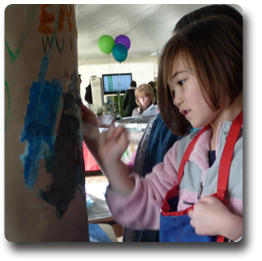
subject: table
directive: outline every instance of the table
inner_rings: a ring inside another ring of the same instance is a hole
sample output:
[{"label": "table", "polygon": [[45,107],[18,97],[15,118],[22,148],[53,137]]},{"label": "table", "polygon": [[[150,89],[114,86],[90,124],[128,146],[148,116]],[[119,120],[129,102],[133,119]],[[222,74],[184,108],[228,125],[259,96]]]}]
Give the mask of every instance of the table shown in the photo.
[{"label": "table", "polygon": [[[94,202],[93,205],[87,208],[88,212],[88,222],[94,224],[99,224],[103,230],[103,228],[102,224],[107,224],[111,226],[117,238],[123,236],[123,227],[115,222],[109,209],[106,202],[104,195],[108,182],[107,178],[103,175],[99,175],[101,176],[87,177],[85,178],[86,182],[86,187],[85,185],[86,192]],[[108,234],[108,231],[105,232]]]}]

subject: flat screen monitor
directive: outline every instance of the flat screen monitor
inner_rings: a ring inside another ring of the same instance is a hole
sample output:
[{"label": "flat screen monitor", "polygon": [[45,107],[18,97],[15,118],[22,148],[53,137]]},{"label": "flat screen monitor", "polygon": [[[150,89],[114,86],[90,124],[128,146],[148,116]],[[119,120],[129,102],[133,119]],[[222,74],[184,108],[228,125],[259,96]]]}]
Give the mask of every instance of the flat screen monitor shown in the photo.
[{"label": "flat screen monitor", "polygon": [[104,93],[105,95],[108,94],[116,94],[119,90],[121,94],[122,93],[123,93],[128,89],[129,89],[131,81],[132,81],[132,73],[124,73],[120,74],[103,74],[102,77]]}]

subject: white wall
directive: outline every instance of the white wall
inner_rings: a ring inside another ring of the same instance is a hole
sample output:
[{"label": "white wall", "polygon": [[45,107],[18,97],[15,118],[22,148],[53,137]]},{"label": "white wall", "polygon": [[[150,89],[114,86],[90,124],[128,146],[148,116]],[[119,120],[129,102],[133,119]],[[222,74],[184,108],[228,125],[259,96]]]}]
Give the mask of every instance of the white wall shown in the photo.
[{"label": "white wall", "polygon": [[154,81],[155,77],[157,77],[157,56],[143,57],[128,57],[124,62],[120,63],[115,61],[112,55],[107,56],[103,59],[86,60],[79,60],[79,66],[78,70],[81,75],[82,82],[80,88],[81,86],[81,94],[84,104],[85,102],[84,98],[85,92],[85,87],[89,84],[89,80],[92,75],[95,75],[102,78],[102,74],[119,73],[132,73],[133,80],[137,81],[137,86],[143,83],[147,83],[150,81]]}]

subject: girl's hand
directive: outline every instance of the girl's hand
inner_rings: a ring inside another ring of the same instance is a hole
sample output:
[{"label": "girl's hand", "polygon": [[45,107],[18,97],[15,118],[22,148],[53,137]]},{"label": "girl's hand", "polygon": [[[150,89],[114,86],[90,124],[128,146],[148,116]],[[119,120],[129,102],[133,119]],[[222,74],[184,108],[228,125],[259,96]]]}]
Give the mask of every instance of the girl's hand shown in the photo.
[{"label": "girl's hand", "polygon": [[81,109],[82,117],[83,136],[84,140],[87,144],[88,145],[90,141],[91,142],[98,139],[100,135],[97,122],[96,115],[82,103]]},{"label": "girl's hand", "polygon": [[128,145],[128,140],[126,131],[124,127],[120,126],[116,128],[112,125],[107,131],[100,134],[97,121],[96,116],[92,111],[82,104],[82,114],[83,136],[85,142],[88,148],[94,157],[99,166],[101,170],[108,179],[109,180],[111,189],[115,191],[123,194],[127,194],[131,192],[134,186],[134,182],[133,179],[129,178],[129,169],[126,164],[121,161],[121,157]]},{"label": "girl's hand", "polygon": [[99,165],[101,169],[108,179],[110,184],[110,188],[114,191],[118,193],[127,194],[131,192],[134,186],[134,181],[129,176],[129,169],[127,165],[121,161],[121,158],[128,145],[127,133],[124,127],[120,126],[116,128],[112,126],[107,131],[102,133],[99,142],[99,152],[98,159]]},{"label": "girl's hand", "polygon": [[88,148],[95,158],[99,161],[104,160],[102,161],[120,159],[122,155],[127,148],[128,144],[127,134],[123,126],[116,128],[112,125],[110,127],[107,131],[100,133],[99,131],[97,119],[95,114],[85,106],[82,103],[81,111],[82,109],[82,114],[83,136],[84,140]]},{"label": "girl's hand", "polygon": [[196,234],[201,235],[217,236],[218,235],[224,236],[233,241],[241,237],[243,232],[243,222],[242,218],[231,213],[225,205],[221,201],[214,197],[208,196],[203,196],[194,206],[194,210],[190,210],[188,214],[191,220],[190,222],[191,226],[195,228]]},{"label": "girl's hand", "polygon": [[195,232],[200,235],[208,235],[212,236],[214,235],[218,235],[217,226],[217,225],[220,221],[222,216],[229,211],[226,207],[221,201],[214,197],[207,197],[203,196],[194,206],[194,209],[190,211],[189,212],[188,214],[191,220],[190,222],[191,226],[195,228]]},{"label": "girl's hand", "polygon": [[100,153],[99,157],[105,160],[104,161],[104,162],[108,162],[110,164],[117,161],[118,160],[120,160],[123,154],[124,153],[128,146],[128,142],[127,133],[124,127],[120,126],[116,128],[112,125],[111,125],[109,129],[106,131],[101,133],[101,136],[99,141]]}]

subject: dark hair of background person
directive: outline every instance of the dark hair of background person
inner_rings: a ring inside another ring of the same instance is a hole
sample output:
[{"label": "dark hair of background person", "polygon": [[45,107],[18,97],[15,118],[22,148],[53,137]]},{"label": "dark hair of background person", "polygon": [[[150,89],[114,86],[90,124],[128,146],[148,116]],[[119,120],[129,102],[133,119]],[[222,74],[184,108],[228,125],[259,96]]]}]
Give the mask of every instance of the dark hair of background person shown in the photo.
[{"label": "dark hair of background person", "polygon": [[147,83],[152,86],[153,90],[154,88],[155,90],[156,82],[151,81]]},{"label": "dark hair of background person", "polygon": [[136,81],[131,81],[130,86],[132,87],[136,87],[137,85]]},{"label": "dark hair of background person", "polygon": [[224,15],[229,17],[232,19],[242,27],[243,25],[243,18],[241,14],[235,9],[232,7],[228,5],[209,5],[211,6],[206,6],[196,10],[181,18],[176,25],[173,31],[177,32],[189,24],[201,19],[201,18],[216,15]]},{"label": "dark hair of background person", "polygon": [[157,93],[156,86],[156,82],[152,81],[151,81],[147,83],[151,86],[152,86],[154,92],[155,98],[155,102],[152,104],[157,104]]}]

